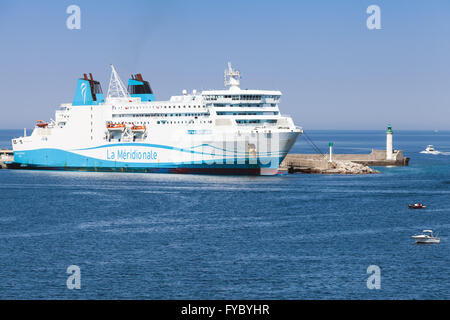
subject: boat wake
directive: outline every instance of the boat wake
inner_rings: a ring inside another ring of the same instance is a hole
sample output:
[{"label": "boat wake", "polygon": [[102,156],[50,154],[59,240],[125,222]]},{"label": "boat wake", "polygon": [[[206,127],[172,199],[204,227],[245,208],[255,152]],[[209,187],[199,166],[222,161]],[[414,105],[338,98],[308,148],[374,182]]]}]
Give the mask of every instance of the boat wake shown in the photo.
[{"label": "boat wake", "polygon": [[439,151],[435,149],[434,149],[433,145],[428,145],[425,150],[424,150],[419,153],[425,154],[440,155],[450,155],[450,152],[445,152]]},{"label": "boat wake", "polygon": [[436,155],[441,153],[438,151],[428,152],[430,151],[422,150],[424,151],[420,151],[420,153],[425,154],[431,154]]},{"label": "boat wake", "polygon": [[444,155],[449,156],[450,154],[450,152],[446,152],[438,151],[437,150],[432,152],[430,152],[423,150],[425,151],[421,151],[420,153],[425,154],[440,155]]}]

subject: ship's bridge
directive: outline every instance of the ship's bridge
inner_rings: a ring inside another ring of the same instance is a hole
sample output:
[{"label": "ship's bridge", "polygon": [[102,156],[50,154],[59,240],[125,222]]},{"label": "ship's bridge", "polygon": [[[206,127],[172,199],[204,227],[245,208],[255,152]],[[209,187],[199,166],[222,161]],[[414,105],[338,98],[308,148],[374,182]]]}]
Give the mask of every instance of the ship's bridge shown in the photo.
[{"label": "ship's bridge", "polygon": [[240,72],[237,70],[232,68],[231,63],[228,63],[228,68],[224,72],[224,83],[225,87],[230,87],[226,90],[207,90],[202,92],[202,95],[205,102],[209,107],[223,107],[266,108],[278,108],[278,103],[281,96],[281,91],[257,90],[242,90],[240,87]]},{"label": "ship's bridge", "polygon": [[203,91],[202,94],[205,105],[214,114],[219,118],[229,119],[239,126],[276,126],[280,119],[280,115],[278,105],[281,95],[281,91],[251,90],[240,90],[219,90]]},{"label": "ship's bridge", "polygon": [[201,93],[202,99],[205,106],[210,111],[212,115],[217,116],[216,124],[228,123],[240,126],[249,126],[253,127],[258,126],[276,126],[285,120],[288,121],[280,116],[278,104],[282,95],[280,91],[270,90],[252,90],[246,89],[244,90],[240,88],[240,72],[232,68],[229,62],[228,67],[224,73],[224,85],[229,89],[221,90],[206,90]]}]

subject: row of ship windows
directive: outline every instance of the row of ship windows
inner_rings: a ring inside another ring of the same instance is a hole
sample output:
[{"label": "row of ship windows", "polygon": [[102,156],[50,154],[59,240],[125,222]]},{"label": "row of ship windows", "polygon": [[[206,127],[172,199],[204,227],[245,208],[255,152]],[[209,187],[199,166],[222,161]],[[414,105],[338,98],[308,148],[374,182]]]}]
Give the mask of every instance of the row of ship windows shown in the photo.
[{"label": "row of ship windows", "polygon": [[275,112],[269,111],[265,112],[217,112],[217,115],[277,115],[280,113],[277,111],[273,111]]},{"label": "row of ship windows", "polygon": [[[184,121],[175,121],[161,120],[156,122],[158,124],[187,124],[194,123],[194,120]],[[138,125],[147,125],[152,123],[148,121],[134,122],[128,122],[124,121],[126,122],[121,122],[121,124]],[[197,121],[197,123],[212,123],[212,121],[210,120],[199,120],[201,121]],[[91,131],[92,133],[92,128]]]},{"label": "row of ship windows", "polygon": [[219,99],[227,99],[231,98],[233,100],[260,100],[263,98],[271,98],[277,100],[279,99],[279,96],[269,95],[263,95],[265,96],[257,95],[205,95],[205,100],[209,101],[213,101]]},{"label": "row of ship windows", "polygon": [[275,107],[278,105],[274,104],[234,104],[218,103],[214,103],[213,106],[216,107],[236,107],[249,108],[254,107],[252,108],[271,107]]},{"label": "row of ship windows", "polygon": [[196,116],[194,117],[201,116],[210,116],[210,114],[208,113],[187,113],[185,114],[178,113],[174,114],[115,114],[114,113],[113,118],[132,117],[178,117],[183,116],[185,117],[190,116],[188,117]]},{"label": "row of ship windows", "polygon": [[179,108],[177,109],[185,108],[189,108],[187,109],[194,108],[199,108],[203,107],[199,105],[198,106],[194,105],[193,106],[187,105],[189,106],[183,105],[184,106],[178,105],[180,106],[141,106],[121,107],[117,107],[113,106],[112,109],[115,110],[123,110],[123,109],[127,110],[129,109],[136,110],[153,109],[164,109],[169,109],[173,108],[174,109]]},{"label": "row of ship windows", "polygon": [[278,121],[276,120],[236,120],[236,123],[241,124],[245,124],[250,123],[254,124],[263,123],[275,123]]},{"label": "row of ship windows", "polygon": [[[193,120],[189,121],[174,121],[160,120],[162,121],[157,121],[157,124],[187,124],[194,123],[194,121]],[[210,120],[208,121],[200,121],[197,123],[212,123],[212,121]]]}]

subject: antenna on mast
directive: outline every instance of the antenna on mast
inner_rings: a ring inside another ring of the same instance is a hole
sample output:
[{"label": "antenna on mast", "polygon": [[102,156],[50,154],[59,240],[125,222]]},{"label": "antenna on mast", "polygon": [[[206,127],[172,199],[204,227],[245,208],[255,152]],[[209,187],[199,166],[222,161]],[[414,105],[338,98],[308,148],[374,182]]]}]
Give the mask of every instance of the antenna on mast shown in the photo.
[{"label": "antenna on mast", "polygon": [[240,83],[240,72],[237,70],[232,68],[231,62],[228,62],[228,71],[227,68],[224,72],[224,85],[230,87],[230,89],[239,89]]},{"label": "antenna on mast", "polygon": [[107,98],[130,98],[130,96],[126,88],[120,78],[114,66],[111,63],[111,69],[112,69]]}]

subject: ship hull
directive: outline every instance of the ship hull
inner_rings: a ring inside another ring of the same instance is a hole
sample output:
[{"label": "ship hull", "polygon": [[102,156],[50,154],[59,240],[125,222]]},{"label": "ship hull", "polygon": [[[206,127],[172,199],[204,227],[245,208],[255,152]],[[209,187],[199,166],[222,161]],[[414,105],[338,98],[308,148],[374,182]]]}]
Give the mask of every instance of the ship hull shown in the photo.
[{"label": "ship hull", "polygon": [[[48,148],[24,149],[14,151],[14,162],[24,169],[36,169],[85,171],[127,172],[169,173],[216,174],[239,175],[275,175],[280,164],[300,134],[300,132],[288,132],[276,136],[277,141],[276,146],[273,150],[267,150],[251,151],[228,147],[235,144],[229,142],[192,144],[187,147],[174,147],[153,143],[126,142],[120,143],[110,143],[66,150],[59,148]],[[267,139],[262,141],[267,144]]]}]

